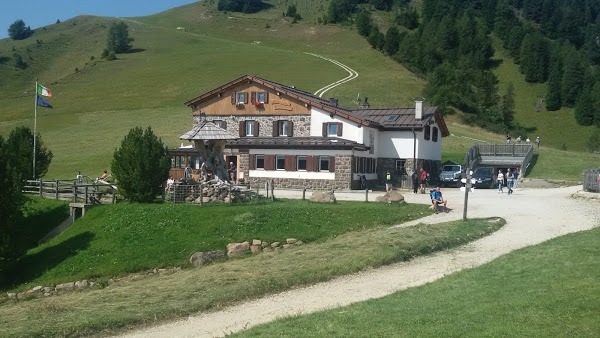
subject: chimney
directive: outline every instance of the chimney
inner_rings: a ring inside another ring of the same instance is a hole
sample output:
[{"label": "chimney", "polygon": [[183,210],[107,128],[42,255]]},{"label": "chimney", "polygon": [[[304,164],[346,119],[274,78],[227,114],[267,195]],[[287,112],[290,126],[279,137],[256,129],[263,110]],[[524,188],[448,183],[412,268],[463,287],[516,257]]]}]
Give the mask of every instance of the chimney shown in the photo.
[{"label": "chimney", "polygon": [[335,98],[331,98],[329,99],[330,103],[330,104],[334,105],[336,108],[338,105],[338,100]]},{"label": "chimney", "polygon": [[417,98],[415,101],[416,105],[415,110],[415,119],[417,120],[421,120],[423,115],[423,99],[421,98]]}]

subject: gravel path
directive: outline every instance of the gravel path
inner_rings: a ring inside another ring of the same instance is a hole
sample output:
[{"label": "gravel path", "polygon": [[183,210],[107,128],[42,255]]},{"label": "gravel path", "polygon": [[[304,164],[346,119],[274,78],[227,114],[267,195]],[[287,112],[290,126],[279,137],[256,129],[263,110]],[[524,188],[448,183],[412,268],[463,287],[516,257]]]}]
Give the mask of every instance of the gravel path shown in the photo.
[{"label": "gravel path", "polygon": [[[599,199],[571,198],[572,194],[577,194],[580,187],[563,188],[539,189],[524,188],[516,190],[513,195],[498,194],[496,190],[479,190],[469,195],[469,217],[482,217],[501,216],[507,220],[507,224],[497,232],[489,236],[455,249],[417,258],[413,260],[338,278],[334,280],[277,294],[212,313],[200,314],[178,321],[129,333],[126,337],[209,337],[222,336],[285,316],[307,313],[346,305],[364,300],[386,296],[394,292],[436,280],[454,272],[481,265],[514,250],[539,243],[564,234],[590,229],[600,224]],[[462,202],[464,194],[457,189],[443,189],[444,195],[450,201],[449,206],[454,209],[449,212],[430,216],[398,226],[408,226],[420,223],[436,223],[462,218],[463,210]],[[404,192],[407,202],[430,203],[427,195]],[[364,200],[364,192],[336,193],[338,199]],[[302,192],[286,191],[276,191],[275,197],[300,197]],[[370,194],[370,199],[374,199],[376,194]]]}]

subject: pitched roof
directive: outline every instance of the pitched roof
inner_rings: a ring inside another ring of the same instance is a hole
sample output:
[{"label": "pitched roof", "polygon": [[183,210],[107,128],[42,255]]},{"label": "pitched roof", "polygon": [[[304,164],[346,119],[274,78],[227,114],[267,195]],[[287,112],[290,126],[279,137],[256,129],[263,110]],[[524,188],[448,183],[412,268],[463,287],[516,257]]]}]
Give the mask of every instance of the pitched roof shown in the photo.
[{"label": "pitched roof", "polygon": [[[245,75],[212,90],[184,103],[191,107],[196,103],[217,95],[223,91],[231,88],[245,81],[250,82],[255,82],[273,90],[273,91],[281,93],[305,103],[354,122],[364,126],[376,128],[382,130],[401,130],[420,129],[429,124],[433,120],[438,123],[443,136],[448,136],[449,132],[441,114],[437,111],[437,107],[424,107],[423,116],[421,120],[415,120],[415,107],[375,109],[365,109],[351,110],[343,108],[332,102],[305,91],[255,76],[249,75]],[[399,117],[394,120],[388,120],[393,114]]]},{"label": "pitched roof", "polygon": [[236,139],[236,136],[217,126],[214,123],[204,120],[194,126],[193,129],[187,132],[179,137],[180,139],[191,140],[227,140]]}]

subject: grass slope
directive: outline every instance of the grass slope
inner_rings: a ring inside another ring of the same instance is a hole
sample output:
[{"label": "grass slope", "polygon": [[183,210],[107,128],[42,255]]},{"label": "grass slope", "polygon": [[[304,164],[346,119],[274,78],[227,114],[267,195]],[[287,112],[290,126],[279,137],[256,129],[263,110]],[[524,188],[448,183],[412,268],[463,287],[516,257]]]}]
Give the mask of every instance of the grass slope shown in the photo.
[{"label": "grass slope", "polygon": [[600,286],[597,282],[600,278],[600,248],[597,244],[600,239],[600,228],[569,235],[511,253],[481,267],[457,273],[433,283],[403,291],[387,297],[314,314],[285,319],[251,329],[236,336],[249,337],[283,336],[290,337],[320,336],[353,337],[363,337],[484,336],[534,336],[539,337],[560,336],[595,337],[600,331]]},{"label": "grass slope", "polygon": [[186,266],[189,255],[198,251],[221,250],[229,243],[257,239],[272,242],[283,242],[288,238],[296,238],[306,242],[322,241],[346,232],[401,223],[430,213],[425,205],[393,204],[342,202],[332,205],[318,204],[305,201],[277,201],[237,205],[213,205],[200,208],[196,206],[165,204],[122,204],[98,206],[90,211],[62,234],[49,242],[29,251],[14,268],[12,275],[15,284],[22,288],[92,278],[106,279],[126,273],[167,266]]},{"label": "grass slope", "polygon": [[155,274],[144,278],[120,281],[102,289],[90,289],[58,296],[18,302],[6,302],[0,305],[0,324],[3,328],[3,334],[11,337],[52,336],[80,336],[85,334],[114,333],[120,329],[135,324],[148,325],[175,318],[184,318],[196,312],[219,308],[226,305],[289,289],[297,286],[310,284],[369,268],[404,260],[431,252],[450,248],[479,238],[499,229],[505,223],[478,219],[430,225],[421,225],[405,228],[378,228],[353,231],[329,240],[279,251],[265,253],[242,259],[236,259],[199,268],[179,271],[174,274]]}]

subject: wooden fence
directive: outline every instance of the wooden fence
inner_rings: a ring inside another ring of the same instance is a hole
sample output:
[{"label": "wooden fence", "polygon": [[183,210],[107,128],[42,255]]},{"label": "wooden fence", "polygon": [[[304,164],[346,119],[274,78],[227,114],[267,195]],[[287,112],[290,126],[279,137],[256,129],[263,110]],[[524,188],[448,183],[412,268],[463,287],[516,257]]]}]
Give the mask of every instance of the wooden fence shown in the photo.
[{"label": "wooden fence", "polygon": [[70,201],[76,203],[96,204],[101,203],[114,203],[116,199],[116,185],[112,184],[98,183],[80,183],[75,180],[41,180],[27,180],[23,189],[23,193],[28,194],[34,194],[43,197]]}]

